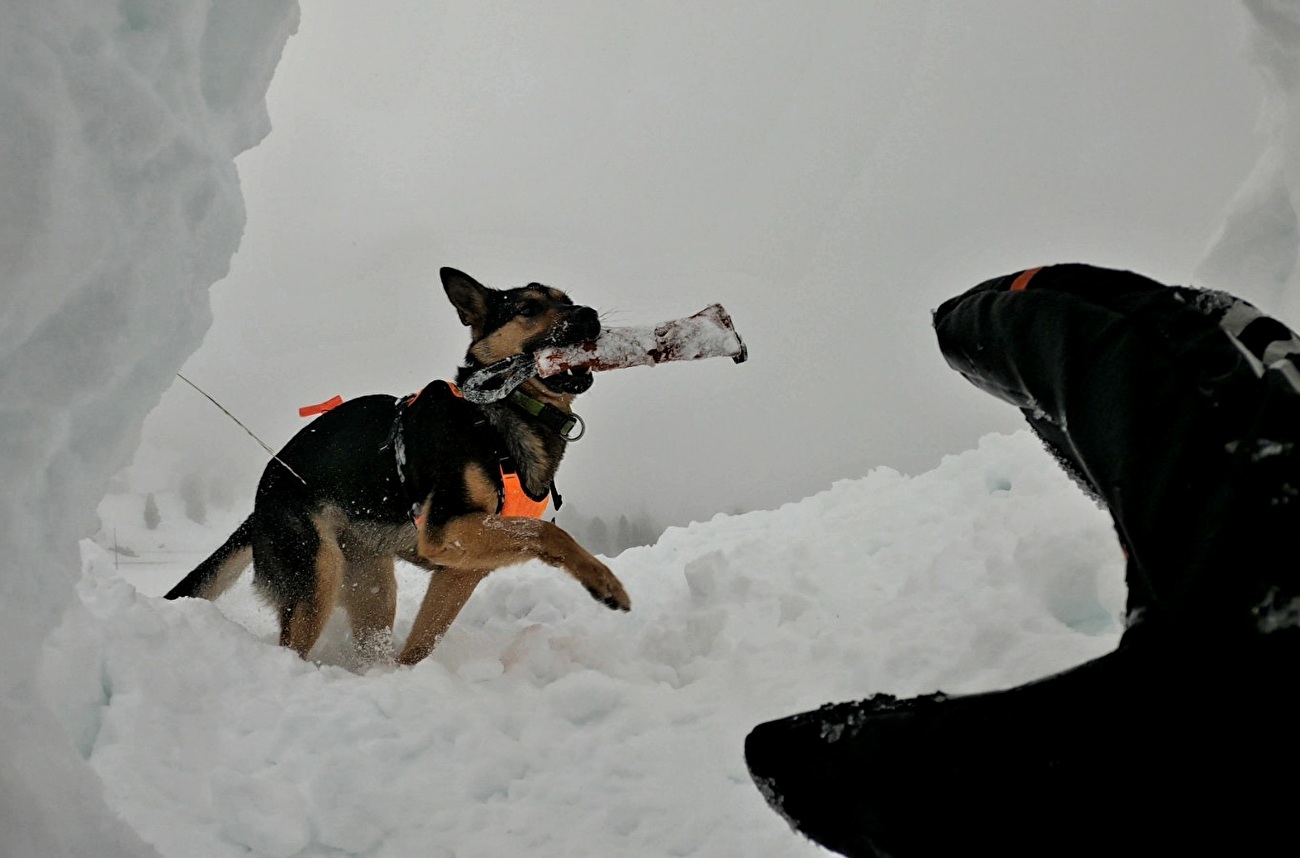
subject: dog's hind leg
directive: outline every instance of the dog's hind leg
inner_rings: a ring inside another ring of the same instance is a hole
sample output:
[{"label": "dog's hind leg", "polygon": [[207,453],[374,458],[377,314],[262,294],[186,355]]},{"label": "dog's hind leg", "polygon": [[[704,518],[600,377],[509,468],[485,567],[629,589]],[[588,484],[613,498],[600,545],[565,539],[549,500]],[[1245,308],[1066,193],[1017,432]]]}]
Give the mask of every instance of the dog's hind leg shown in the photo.
[{"label": "dog's hind leg", "polygon": [[345,543],[343,547],[346,569],[340,592],[341,601],[348,615],[355,644],[360,654],[366,662],[392,657],[392,627],[396,616],[397,594],[393,556],[373,554]]},{"label": "dog's hind leg", "polygon": [[420,661],[432,651],[466,603],[477,585],[487,574],[487,570],[477,570],[434,568],[429,585],[410,632],[398,660],[400,664],[411,665]]},{"label": "dog's hind leg", "polygon": [[308,598],[280,606],[281,627],[280,644],[293,649],[305,659],[317,641],[335,605],[344,571],[344,559],[341,551],[333,540],[322,540],[315,562],[315,592]]},{"label": "dog's hind leg", "polygon": [[254,560],[255,582],[277,610],[280,627],[279,642],[305,658],[316,642],[336,603],[346,564],[334,527],[320,516],[301,518],[286,516],[278,521],[279,529],[258,534],[254,541]]},{"label": "dog's hind leg", "polygon": [[335,606],[346,569],[346,559],[338,540],[336,530],[320,518],[316,517],[312,520],[320,540],[314,560],[315,587],[311,597],[300,601],[291,606],[287,623],[281,626],[281,644],[292,648],[305,658],[318,639]]}]

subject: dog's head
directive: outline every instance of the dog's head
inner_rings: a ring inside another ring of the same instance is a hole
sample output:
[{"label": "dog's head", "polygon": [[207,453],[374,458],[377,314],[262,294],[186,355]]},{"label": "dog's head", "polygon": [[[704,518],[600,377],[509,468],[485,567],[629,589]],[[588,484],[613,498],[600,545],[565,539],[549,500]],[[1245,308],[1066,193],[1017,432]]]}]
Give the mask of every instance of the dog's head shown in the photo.
[{"label": "dog's head", "polygon": [[[464,273],[452,268],[442,268],[440,274],[447,296],[456,309],[463,324],[470,328],[472,341],[466,357],[471,367],[484,366],[520,354],[530,353],[544,347],[573,345],[597,339],[602,329],[595,309],[575,304],[564,292],[536,283],[514,289],[498,290],[484,286]],[[567,398],[586,392],[592,385],[591,372],[578,370],[526,382],[551,394]]]}]

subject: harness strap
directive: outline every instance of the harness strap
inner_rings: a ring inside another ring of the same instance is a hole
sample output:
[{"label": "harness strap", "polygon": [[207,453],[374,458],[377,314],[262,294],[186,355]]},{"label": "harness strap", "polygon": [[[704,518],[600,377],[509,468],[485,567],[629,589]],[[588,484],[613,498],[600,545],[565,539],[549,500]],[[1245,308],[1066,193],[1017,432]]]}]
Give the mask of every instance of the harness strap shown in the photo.
[{"label": "harness strap", "polygon": [[[548,493],[539,499],[531,496],[523,486],[512,458],[497,445],[500,478],[498,514],[503,516],[541,518],[553,496],[555,509],[559,510],[562,500],[553,483]],[[396,401],[396,412],[386,447],[392,447],[400,484],[406,485],[406,455],[403,431],[403,418],[406,411],[420,396],[427,387]],[[568,415],[553,406],[545,405],[521,394],[520,398],[535,406],[535,409],[521,403],[520,407],[566,437],[573,427],[581,422],[573,415]],[[298,409],[301,416],[305,417],[325,413],[343,403],[342,396],[336,396],[327,401]],[[419,503],[414,503],[411,510],[411,517],[418,527],[423,523]],[[464,399],[462,391],[452,381],[441,381],[455,397]],[[478,421],[486,425],[486,419]]]},{"label": "harness strap", "polygon": [[[498,448],[500,479],[498,515],[516,517],[541,518],[553,494],[557,511],[561,502],[553,483],[550,492],[538,499],[531,496],[523,486],[512,458],[508,454]],[[449,381],[443,381],[454,396],[464,399],[463,394],[457,385]]]}]

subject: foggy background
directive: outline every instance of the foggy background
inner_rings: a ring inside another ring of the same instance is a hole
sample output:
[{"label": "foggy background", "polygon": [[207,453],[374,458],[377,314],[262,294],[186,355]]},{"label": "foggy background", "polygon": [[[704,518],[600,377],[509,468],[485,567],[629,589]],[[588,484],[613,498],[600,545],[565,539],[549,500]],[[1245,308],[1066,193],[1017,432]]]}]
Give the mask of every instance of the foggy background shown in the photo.
[{"label": "foggy background", "polygon": [[[652,324],[723,302],[750,348],[748,364],[719,360],[603,373],[576,405],[590,433],[570,449],[558,481],[570,515],[651,520],[656,527],[793,501],[881,465],[917,474],[990,432],[1019,428],[1018,414],[972,389],[942,363],[930,327],[930,311],[944,299],[988,277],[1037,264],[1077,260],[1138,270],[1167,282],[1187,282],[1261,150],[1255,130],[1263,87],[1244,50],[1245,11],[1222,0],[734,3],[660,2],[389,2],[381,5],[309,0],[269,90],[273,134],[238,160],[248,209],[247,231],[228,278],[211,289],[215,324],[183,371],[276,448],[305,424],[296,408],[337,394],[405,393],[454,374],[468,341],[438,283],[437,268],[451,264],[498,288],[543,281],[604,312],[606,324]],[[198,483],[218,502],[249,505],[266,454],[190,387],[176,383],[146,422],[143,444],[123,482],[142,492]]]}]

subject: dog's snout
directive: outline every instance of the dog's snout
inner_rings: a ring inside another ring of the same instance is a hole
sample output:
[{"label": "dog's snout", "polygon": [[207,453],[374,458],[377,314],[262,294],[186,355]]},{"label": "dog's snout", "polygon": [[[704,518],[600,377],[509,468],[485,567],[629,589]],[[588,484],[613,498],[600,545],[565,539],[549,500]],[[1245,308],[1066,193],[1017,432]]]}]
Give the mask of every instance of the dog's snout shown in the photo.
[{"label": "dog's snout", "polygon": [[595,339],[600,335],[601,325],[597,312],[590,307],[582,306],[575,309],[571,323],[581,339],[590,341]]}]

